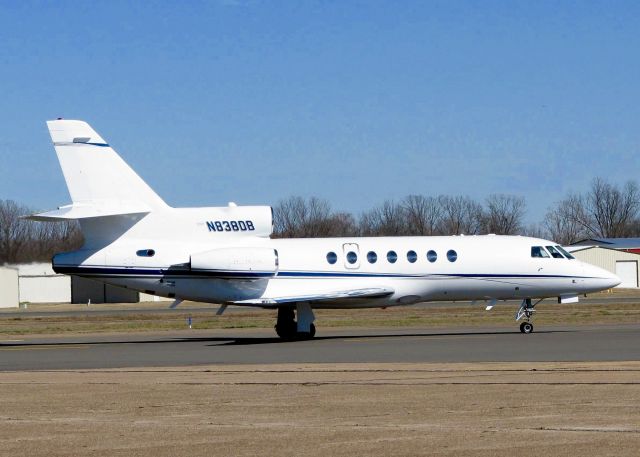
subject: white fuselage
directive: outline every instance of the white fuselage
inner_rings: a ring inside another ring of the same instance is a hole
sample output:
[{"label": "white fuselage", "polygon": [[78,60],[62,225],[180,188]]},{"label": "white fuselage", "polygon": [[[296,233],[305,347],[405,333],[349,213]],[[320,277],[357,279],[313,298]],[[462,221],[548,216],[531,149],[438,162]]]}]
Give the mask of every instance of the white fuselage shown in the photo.
[{"label": "white fuselage", "polygon": [[[620,281],[614,274],[575,259],[532,256],[532,247],[556,246],[551,241],[519,236],[360,237],[307,239],[271,239],[267,237],[210,231],[196,215],[188,237],[172,240],[163,232],[155,241],[142,227],[153,222],[153,214],[146,223],[136,222],[126,235],[98,249],[86,249],[56,256],[53,263],[56,271],[94,278],[112,284],[162,296],[215,303],[235,303],[273,297],[311,297],[340,291],[379,288],[391,290],[389,296],[326,300],[314,304],[314,308],[331,307],[380,307],[436,300],[468,300],[557,297],[582,294],[612,287]],[[256,252],[273,252],[276,259],[273,269],[265,268]],[[274,306],[272,302],[265,300],[263,306]],[[151,250],[152,256],[143,255]],[[169,232],[176,233],[174,226]]]},{"label": "white fuselage", "polygon": [[261,306],[279,306],[280,334],[288,335],[292,319],[287,308],[295,304],[303,318],[297,329],[312,334],[310,307],[378,307],[434,300],[447,300],[570,297],[615,286],[621,281],[613,274],[558,253],[559,258],[552,258],[554,242],[517,236],[462,236],[298,239],[272,239],[273,213],[268,206],[235,206],[200,208],[171,208],[143,181],[93,128],[83,121],[58,119],[46,122],[73,202],[48,212],[31,215],[31,219],[43,221],[79,221],[86,242],[80,251],[55,255],[52,265],[57,272],[89,277],[112,284],[162,296],[216,303]]}]

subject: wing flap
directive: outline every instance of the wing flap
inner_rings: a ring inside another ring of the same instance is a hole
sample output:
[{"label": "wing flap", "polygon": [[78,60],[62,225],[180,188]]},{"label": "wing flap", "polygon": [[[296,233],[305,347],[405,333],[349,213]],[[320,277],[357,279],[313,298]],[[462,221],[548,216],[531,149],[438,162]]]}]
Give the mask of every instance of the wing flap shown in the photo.
[{"label": "wing flap", "polygon": [[357,289],[324,293],[295,296],[277,297],[266,297],[254,299],[235,301],[233,303],[239,305],[274,305],[298,302],[322,302],[334,300],[338,300],[364,298],[376,298],[388,296],[394,293],[394,289],[388,288],[366,288],[364,289]]}]

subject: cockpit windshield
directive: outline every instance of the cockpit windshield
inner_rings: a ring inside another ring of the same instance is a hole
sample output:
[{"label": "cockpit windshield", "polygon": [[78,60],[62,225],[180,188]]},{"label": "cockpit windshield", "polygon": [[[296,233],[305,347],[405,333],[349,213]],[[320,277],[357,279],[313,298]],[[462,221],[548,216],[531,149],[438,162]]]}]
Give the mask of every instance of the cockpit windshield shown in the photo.
[{"label": "cockpit windshield", "polygon": [[572,255],[570,253],[560,246],[555,246],[555,248],[563,254],[566,258],[570,259],[574,259],[576,258]]},{"label": "cockpit windshield", "polygon": [[554,258],[560,258],[560,259],[564,258],[562,254],[552,246],[546,246],[546,248],[551,254]]},{"label": "cockpit windshield", "polygon": [[531,246],[531,257],[534,258],[551,258],[551,257],[559,259],[574,259],[576,258],[560,246]]},{"label": "cockpit windshield", "polygon": [[531,257],[536,258],[549,258],[550,256],[545,249],[541,246],[533,246],[531,249]]}]

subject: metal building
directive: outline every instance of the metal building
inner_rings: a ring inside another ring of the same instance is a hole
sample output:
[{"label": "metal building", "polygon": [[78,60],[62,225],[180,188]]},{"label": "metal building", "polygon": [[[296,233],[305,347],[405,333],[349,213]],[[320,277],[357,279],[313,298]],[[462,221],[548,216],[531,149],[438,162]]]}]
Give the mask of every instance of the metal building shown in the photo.
[{"label": "metal building", "polygon": [[105,284],[84,278],[54,273],[50,263],[31,263],[8,265],[0,268],[0,307],[17,306],[21,303],[116,303],[136,303],[142,301],[163,301],[167,299]]},{"label": "metal building", "polygon": [[134,303],[139,301],[139,296],[138,292],[105,284],[101,282],[76,276],[71,276],[71,303],[78,303]]},{"label": "metal building", "polygon": [[569,249],[574,256],[580,260],[600,267],[614,273],[621,278],[622,282],[617,288],[638,288],[640,284],[639,268],[640,255],[635,253],[622,250],[599,246],[586,246],[584,247],[571,245]]},{"label": "metal building", "polygon": [[10,265],[18,270],[19,292],[19,301],[31,303],[69,303],[71,299],[71,281],[69,276],[55,273],[52,268],[50,263],[31,263],[27,264],[22,264]]},{"label": "metal building", "polygon": [[19,290],[18,269],[4,266],[0,266],[0,308],[11,308],[19,306]]},{"label": "metal building", "polygon": [[619,250],[640,254],[640,238],[589,238],[571,244],[570,247],[591,247],[596,246]]},{"label": "metal building", "polygon": [[71,276],[71,303],[91,303],[95,304],[102,303],[132,303],[152,301],[171,301],[170,299],[142,293],[128,289],[105,284],[101,282],[76,276]]}]

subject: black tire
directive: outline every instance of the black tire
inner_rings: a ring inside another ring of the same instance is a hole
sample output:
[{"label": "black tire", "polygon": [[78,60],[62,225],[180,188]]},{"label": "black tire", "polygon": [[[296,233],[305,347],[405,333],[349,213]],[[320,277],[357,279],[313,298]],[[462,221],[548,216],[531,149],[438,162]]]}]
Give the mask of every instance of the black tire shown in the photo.
[{"label": "black tire", "polygon": [[274,327],[277,334],[281,339],[289,341],[299,340],[303,340],[312,339],[316,333],[316,329],[314,324],[310,324],[310,332],[297,332],[297,325],[294,321],[293,323],[281,325],[282,324],[276,324]]},{"label": "black tire", "polygon": [[296,328],[296,323],[294,322],[292,323],[276,324],[274,327],[277,334],[281,339],[286,340],[292,340],[296,339],[297,335]]},{"label": "black tire", "polygon": [[533,325],[529,322],[524,322],[521,326],[521,331],[526,334],[532,333],[533,331]]}]

